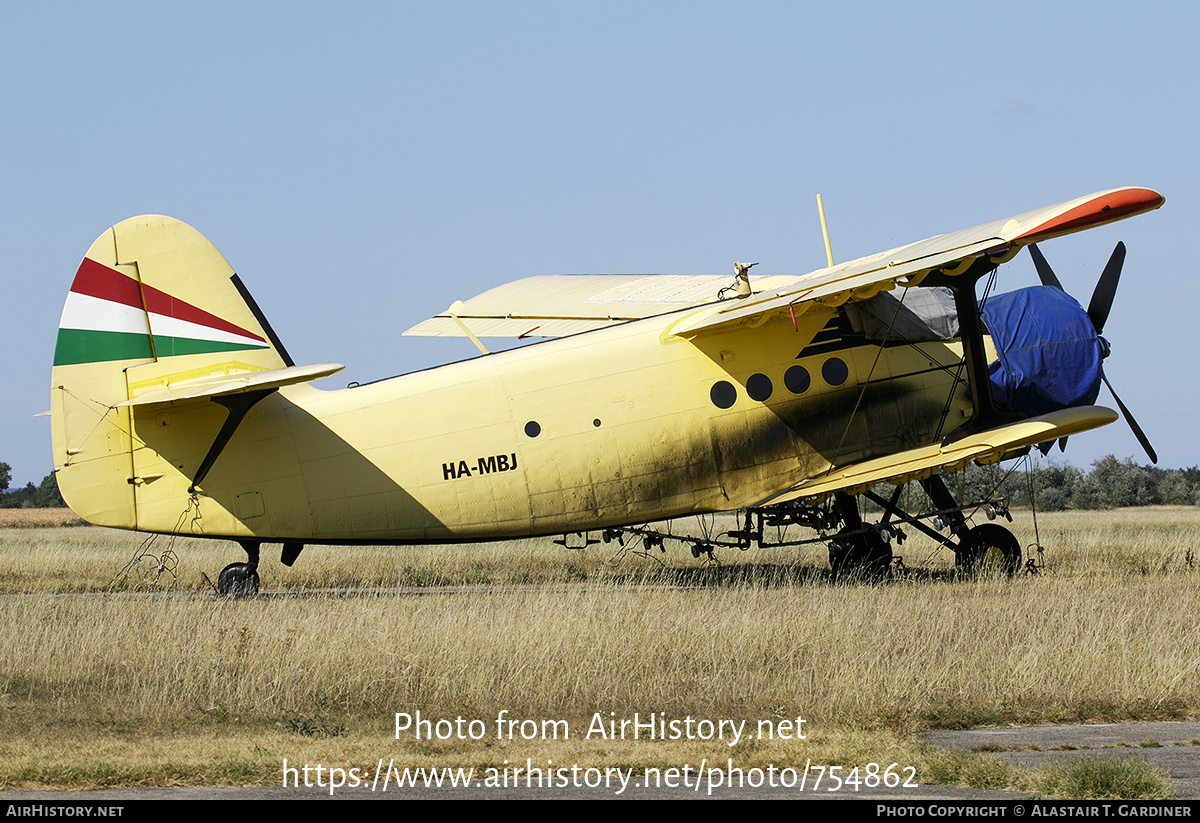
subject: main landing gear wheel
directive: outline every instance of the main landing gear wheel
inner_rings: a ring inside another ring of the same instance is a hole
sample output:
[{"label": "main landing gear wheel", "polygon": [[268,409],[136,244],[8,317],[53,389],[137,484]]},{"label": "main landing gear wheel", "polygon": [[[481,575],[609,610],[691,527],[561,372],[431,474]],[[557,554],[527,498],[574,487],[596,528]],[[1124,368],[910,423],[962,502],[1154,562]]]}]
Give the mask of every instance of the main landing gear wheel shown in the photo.
[{"label": "main landing gear wheel", "polygon": [[260,581],[257,571],[260,545],[258,541],[238,541],[247,555],[248,562],[228,564],[218,576],[217,589],[219,595],[240,598],[258,595]]},{"label": "main landing gear wheel", "polygon": [[847,525],[829,542],[829,556],[834,582],[857,581],[877,582],[888,578],[892,561],[892,549],[879,532],[873,529],[863,530]]},{"label": "main landing gear wheel", "polygon": [[256,565],[248,563],[231,563],[222,570],[218,578],[217,587],[218,594],[222,596],[230,596],[236,599],[244,597],[255,596],[259,590],[260,580],[256,570]]},{"label": "main landing gear wheel", "polygon": [[956,557],[956,565],[959,571],[965,574],[982,575],[1001,573],[1009,577],[1014,576],[1021,567],[1022,557],[1020,543],[1010,530],[998,524],[986,523],[970,529],[959,542]]}]

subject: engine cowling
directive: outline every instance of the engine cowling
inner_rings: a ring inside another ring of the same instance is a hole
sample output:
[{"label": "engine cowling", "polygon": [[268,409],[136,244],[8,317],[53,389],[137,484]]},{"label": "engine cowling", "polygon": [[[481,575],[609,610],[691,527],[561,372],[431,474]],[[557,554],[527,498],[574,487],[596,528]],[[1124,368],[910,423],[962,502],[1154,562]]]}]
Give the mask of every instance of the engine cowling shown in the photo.
[{"label": "engine cowling", "polygon": [[1108,351],[1107,341],[1098,335],[1088,314],[1075,299],[1061,289],[1050,286],[1037,286],[989,297],[980,313],[999,357],[988,367],[993,399],[997,406],[1030,417],[1080,405],[1094,405],[1100,391],[1102,362]]}]

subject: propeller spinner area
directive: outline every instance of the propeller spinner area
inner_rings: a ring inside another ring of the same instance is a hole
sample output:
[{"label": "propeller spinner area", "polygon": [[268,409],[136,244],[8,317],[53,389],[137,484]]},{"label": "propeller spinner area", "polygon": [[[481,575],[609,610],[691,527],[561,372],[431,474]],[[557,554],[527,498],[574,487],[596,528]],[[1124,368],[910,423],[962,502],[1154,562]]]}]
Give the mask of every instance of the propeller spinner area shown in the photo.
[{"label": "propeller spinner area", "polygon": [[[1101,343],[1102,357],[1106,358],[1110,352],[1109,342],[1102,337],[1103,329],[1112,307],[1126,254],[1126,248],[1123,242],[1118,242],[1096,285],[1086,311],[1097,336]],[[1100,378],[1108,389],[1135,436],[1153,463],[1158,463],[1157,455],[1149,440],[1127,407],[1122,401],[1101,368]],[[1035,244],[1031,244],[1028,248],[1042,284],[1066,292],[1047,261]],[[1065,437],[1060,443],[1060,447],[1065,446]]]}]

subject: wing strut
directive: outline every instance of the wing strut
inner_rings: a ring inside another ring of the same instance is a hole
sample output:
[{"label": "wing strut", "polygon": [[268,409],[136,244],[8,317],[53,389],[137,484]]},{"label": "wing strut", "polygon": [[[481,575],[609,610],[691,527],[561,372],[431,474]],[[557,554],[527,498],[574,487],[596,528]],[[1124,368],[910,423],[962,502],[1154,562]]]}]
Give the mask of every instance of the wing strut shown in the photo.
[{"label": "wing strut", "polygon": [[449,315],[461,330],[472,342],[484,356],[490,353],[480,341],[476,335],[472,333],[459,316],[457,312],[462,310],[465,307],[463,301],[456,301],[448,310]]},{"label": "wing strut", "polygon": [[989,255],[977,257],[964,274],[948,276],[940,272],[933,272],[922,281],[922,285],[935,285],[948,287],[953,295],[958,318],[968,381],[974,408],[971,418],[948,434],[942,441],[945,446],[964,437],[1021,419],[1020,415],[999,410],[994,404],[988,375],[988,360],[983,339],[983,326],[976,294],[976,283],[997,268]]}]

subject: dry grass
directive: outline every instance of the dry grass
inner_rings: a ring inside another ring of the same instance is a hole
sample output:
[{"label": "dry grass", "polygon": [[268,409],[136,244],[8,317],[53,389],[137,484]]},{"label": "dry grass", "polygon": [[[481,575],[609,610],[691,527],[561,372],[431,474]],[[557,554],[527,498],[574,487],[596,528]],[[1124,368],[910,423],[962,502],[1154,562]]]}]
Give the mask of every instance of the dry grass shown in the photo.
[{"label": "dry grass", "polygon": [[293,711],[314,712],[318,698],[339,716],[380,717],[417,708],[438,716],[493,717],[502,708],[522,717],[587,718],[597,710],[758,719],[779,706],[784,715],[804,714],[816,727],[963,726],[985,723],[1171,716],[1200,706],[1200,634],[1180,615],[1200,612],[1200,592],[1189,575],[1138,578],[1125,586],[1081,585],[1074,579],[849,588],[814,585],[765,589],[649,589],[607,584],[567,589],[395,597],[223,602],[207,597],[25,597],[0,600],[0,622],[23,630],[9,633],[0,644],[6,671],[0,690],[14,698],[84,707],[83,717],[112,712],[155,723],[207,715],[274,721]]},{"label": "dry grass", "polygon": [[65,508],[35,509],[10,508],[2,508],[0,512],[0,529],[12,528],[49,527],[81,525],[84,523],[69,509]]},{"label": "dry grass", "polygon": [[[692,758],[733,756],[740,764],[901,762],[932,771],[944,758],[921,749],[913,733],[932,726],[1165,718],[1200,715],[1200,587],[1188,560],[1200,529],[1200,512],[1189,510],[1043,515],[1038,523],[1048,565],[1042,575],[1022,580],[953,581],[945,555],[921,563],[930,548],[912,540],[902,549],[913,576],[880,587],[830,586],[820,548],[730,553],[718,570],[674,553],[670,566],[608,546],[572,553],[545,541],[432,549],[311,547],[290,571],[264,555],[264,586],[297,594],[229,603],[199,592],[202,569],[210,576],[240,553],[229,544],[180,540],[177,594],[63,596],[54,592],[103,591],[141,539],[92,528],[0,531],[0,591],[41,593],[0,599],[0,695],[0,785],[94,785],[137,782],[278,780],[281,757],[353,761],[395,756],[423,766],[533,757],[602,765],[680,764]],[[428,717],[564,719],[579,735],[595,712],[756,721],[802,715],[808,723],[806,741],[721,743],[572,740],[422,744],[392,738],[393,714],[419,710]],[[381,587],[376,597],[304,595],[331,584]],[[398,586],[463,586],[419,595],[397,593]],[[1034,541],[1027,516],[1017,529],[1024,545]],[[303,735],[323,728],[339,736],[319,742]],[[63,740],[78,741],[89,756],[75,755]],[[197,737],[208,741],[197,759]]]},{"label": "dry grass", "polygon": [[[681,543],[669,542],[667,554],[641,552],[639,545],[602,544],[571,552],[545,538],[499,543],[415,547],[309,546],[292,569],[279,563],[276,545],[264,545],[260,570],[265,591],[302,591],[367,587],[387,589],[402,587],[575,584],[582,581],[695,586],[776,586],[826,582],[828,553],[822,544],[766,550],[718,550],[718,565],[693,561]],[[164,590],[173,582],[175,591],[204,591],[223,566],[246,558],[234,543],[195,537],[167,538],[89,527],[73,529],[0,529],[0,593]],[[1036,531],[1030,514],[1020,511],[1011,527],[1029,556],[1037,558],[1037,543],[1046,546],[1044,575],[1078,578],[1135,576],[1187,570],[1200,566],[1200,508],[1153,507],[1102,512],[1039,514]],[[909,541],[896,548],[913,580],[947,580],[954,557],[911,528]],[[168,573],[157,574],[157,564],[168,548],[172,554]],[[140,554],[143,560],[113,582],[129,561]],[[66,510],[6,510],[16,512],[52,513]]]}]

